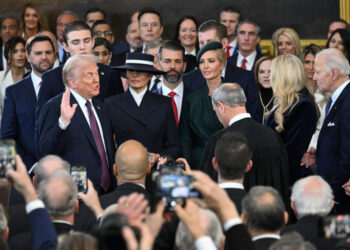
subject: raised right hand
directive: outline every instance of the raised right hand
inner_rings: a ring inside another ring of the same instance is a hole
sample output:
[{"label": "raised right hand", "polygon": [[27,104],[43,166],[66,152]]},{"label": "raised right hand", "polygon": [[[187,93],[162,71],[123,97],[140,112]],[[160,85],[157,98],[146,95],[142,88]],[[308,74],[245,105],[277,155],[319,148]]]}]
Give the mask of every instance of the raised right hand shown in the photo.
[{"label": "raised right hand", "polygon": [[67,87],[62,97],[61,106],[60,105],[61,110],[61,114],[60,119],[64,124],[64,125],[68,124],[71,120],[74,114],[77,107],[77,104],[70,105],[70,88]]}]

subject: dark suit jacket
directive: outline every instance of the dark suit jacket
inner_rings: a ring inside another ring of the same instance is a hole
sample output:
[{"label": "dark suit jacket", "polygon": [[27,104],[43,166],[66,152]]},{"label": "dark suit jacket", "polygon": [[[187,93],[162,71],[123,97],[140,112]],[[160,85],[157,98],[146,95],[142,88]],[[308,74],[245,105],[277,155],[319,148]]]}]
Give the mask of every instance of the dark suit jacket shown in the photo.
[{"label": "dark suit jacket", "polygon": [[[82,165],[87,167],[88,178],[94,183],[95,188],[100,189],[101,169],[101,160],[89,125],[82,111],[78,105],[74,115],[68,126],[65,130],[61,130],[59,126],[58,121],[60,114],[60,107],[62,94],[52,99],[44,105],[40,114],[39,121],[38,146],[40,158],[49,154],[57,154],[72,165]],[[93,97],[93,104],[100,121],[103,133],[109,169],[109,173],[111,178],[111,188],[115,188],[115,180],[112,169],[114,161],[114,155],[115,151],[110,121],[106,112],[104,104]],[[76,99],[71,94],[70,105],[77,103]]]},{"label": "dark suit jacket", "polygon": [[5,96],[2,119],[1,120],[1,139],[14,139],[16,142],[16,150],[23,160],[28,169],[37,161],[34,138],[35,124],[35,110],[37,102],[37,99],[30,74],[28,76],[17,83],[11,86],[6,89]]},{"label": "dark suit jacket", "polygon": [[[231,64],[236,66],[237,64],[238,57],[238,53],[239,52],[235,53],[230,57],[227,60],[227,62]],[[254,69],[256,61],[262,57],[261,51],[259,50],[257,50],[257,54],[255,58],[253,66],[251,71],[254,71]]]},{"label": "dark suit jacket", "polygon": [[349,180],[350,176],[350,97],[349,99],[350,91],[350,85],[347,85],[338,98],[325,118],[324,122],[319,135],[317,149],[317,173],[323,177],[328,182],[332,188],[335,196],[335,201],[339,202],[340,204],[336,206],[336,213],[349,213],[350,209],[350,197],[346,195],[342,186],[345,183]]},{"label": "dark suit jacket", "polygon": [[237,209],[240,215],[242,213],[242,209],[241,204],[243,199],[246,194],[246,193],[243,189],[235,188],[224,188],[225,192],[226,191],[232,202],[234,202],[235,205]]},{"label": "dark suit jacket", "polygon": [[110,193],[100,196],[100,202],[103,209],[104,209],[110,205],[115,204],[116,204],[120,197],[128,195],[135,192],[137,193],[144,194],[145,198],[149,201],[150,200],[150,196],[146,189],[137,184],[133,183],[124,183],[117,186],[116,190]]},{"label": "dark suit jacket", "polygon": [[[11,249],[16,250],[16,249],[21,250],[32,250],[32,244],[36,238],[35,239],[35,235],[31,232],[26,232],[15,237],[10,240]],[[73,231],[73,226],[64,223],[56,222],[50,222],[52,226],[53,225],[55,232],[55,237],[59,235],[69,233],[72,229]],[[44,233],[43,230],[45,229],[40,229],[40,234]]]},{"label": "dark suit jacket", "polygon": [[340,239],[326,239],[322,237],[323,232],[322,231],[322,217],[315,215],[309,215],[301,218],[294,224],[289,225],[281,230],[281,235],[295,231],[303,237],[305,241],[308,241],[315,245],[317,249],[322,250],[330,250],[335,249]]},{"label": "dark suit jacket", "polygon": [[113,54],[117,54],[122,53],[126,51],[130,51],[130,46],[128,42],[127,41],[123,41],[121,42],[117,40],[112,44],[111,43],[112,52]]},{"label": "dark suit jacket", "polygon": [[108,98],[106,103],[112,124],[112,128],[116,139],[117,145],[121,145],[124,142],[131,139],[137,140],[147,148],[148,152],[157,153],[161,155],[169,155],[177,158],[181,153],[181,143],[180,141],[170,98],[152,93],[147,90],[139,107],[134,100],[129,90],[126,93]]},{"label": "dark suit jacket", "polygon": [[243,224],[239,224],[232,227],[227,231],[225,233],[226,238],[225,242],[225,246],[224,249],[227,250],[238,249],[251,250],[255,249],[254,244],[252,241],[250,236],[246,228]]},{"label": "dark suit jacket", "polygon": [[[309,93],[306,88],[305,88],[298,93],[300,99],[293,108],[288,110],[283,113],[284,119],[283,125],[285,129],[279,133],[284,143],[285,143],[288,155],[290,171],[290,184],[292,184],[299,179],[313,174],[311,168],[305,168],[304,166],[300,166],[300,162],[302,157],[307,150],[313,134],[315,131],[318,118],[315,104],[312,100]],[[275,110],[273,110],[265,121],[265,125],[266,125],[274,129],[277,125],[274,118]]]},{"label": "dark suit jacket", "polygon": [[206,145],[205,153],[200,166],[200,169],[208,174],[217,182],[217,172],[212,166],[212,157],[214,156],[215,146],[218,140],[224,133],[231,132],[240,132],[246,137],[253,149],[253,157],[252,155],[253,167],[244,177],[244,187],[247,191],[252,187],[258,185],[271,186],[279,191],[286,204],[289,204],[289,192],[288,188],[289,184],[289,178],[288,159],[286,151],[282,141],[276,132],[271,129],[264,126],[250,118],[245,118],[234,123],[230,126],[224,129],[219,131],[210,138]]},{"label": "dark suit jacket", "polygon": [[[42,85],[38,95],[37,116],[37,120],[41,109],[47,101],[65,91],[65,86],[63,82],[62,71],[64,65],[60,65],[59,67],[49,70],[42,75]],[[106,98],[124,92],[121,81],[120,77],[119,72],[111,69],[111,67],[98,63],[98,68],[100,79],[100,92],[97,98],[102,101]]]},{"label": "dark suit jacket", "polygon": [[255,241],[253,241],[256,250],[268,250],[271,245],[275,242],[278,241],[277,239],[273,238],[261,238],[263,239],[259,239]]},{"label": "dark suit jacket", "polygon": [[[253,73],[242,69],[235,66],[229,63],[227,63],[225,75],[223,82],[238,83],[244,91],[247,99],[246,107],[249,114],[250,113],[255,120],[260,121],[262,116],[261,112],[259,108],[259,102],[257,88]],[[184,74],[183,79],[184,85],[191,90],[195,90],[206,84],[206,82],[199,69],[196,69],[188,73]]]}]

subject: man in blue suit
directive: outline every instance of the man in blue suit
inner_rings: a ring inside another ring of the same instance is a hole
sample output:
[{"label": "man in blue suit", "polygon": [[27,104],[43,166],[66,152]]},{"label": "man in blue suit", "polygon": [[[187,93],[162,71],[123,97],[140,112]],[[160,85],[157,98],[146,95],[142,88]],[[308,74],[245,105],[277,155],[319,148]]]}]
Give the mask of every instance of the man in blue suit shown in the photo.
[{"label": "man in blue suit", "polygon": [[343,186],[350,178],[350,97],[350,87],[349,82],[350,67],[349,63],[341,51],[334,49],[327,49],[322,51],[316,56],[315,63],[315,71],[314,78],[320,91],[330,96],[326,106],[325,119],[319,135],[316,154],[317,172],[321,176],[329,183],[333,190],[335,203],[335,212],[339,214],[350,212],[350,199],[345,193]]},{"label": "man in blue suit", "polygon": [[35,110],[37,102],[37,95],[41,86],[41,79],[42,73],[52,68],[54,60],[54,46],[49,37],[45,36],[37,35],[33,39],[28,41],[26,47],[26,55],[29,63],[31,64],[32,70],[31,74],[17,83],[7,88],[5,94],[3,114],[1,122],[1,139],[12,139],[16,141],[16,150],[18,154],[20,154],[27,167],[30,168],[37,160],[34,140],[35,114]]},{"label": "man in blue suit", "polygon": [[63,69],[63,79],[67,87],[66,92],[53,98],[44,105],[40,114],[38,125],[38,154],[40,158],[49,154],[57,154],[72,165],[79,166],[86,166],[88,177],[93,183],[99,193],[106,193],[113,190],[116,184],[112,169],[114,161],[114,146],[112,132],[109,118],[107,113],[104,108],[104,104],[96,98],[100,91],[100,85],[98,68],[95,57],[91,55],[80,55],[78,54],[68,59]]},{"label": "man in blue suit", "polygon": [[[261,115],[258,107],[259,103],[256,83],[254,77],[253,73],[240,68],[232,64],[228,60],[227,64],[225,68],[222,73],[222,77],[224,78],[224,82],[229,82],[238,83],[244,91],[247,99],[247,105],[246,103],[247,111],[250,113],[254,119],[259,120]],[[205,21],[199,28],[198,33],[199,46],[201,47],[205,45],[206,43],[214,41],[221,42],[225,49],[228,43],[227,34],[227,30],[225,26],[213,20]],[[199,69],[197,69],[183,75],[183,79],[184,85],[190,89],[194,90],[206,84],[206,82]]]},{"label": "man in blue suit", "polygon": [[[74,21],[66,26],[63,32],[63,46],[66,52],[71,56],[78,54],[91,54],[94,42],[92,36],[91,30],[87,24],[81,21]],[[62,76],[63,65],[62,65],[45,73],[42,78],[42,87],[39,93],[38,99],[37,116],[38,117],[43,106],[48,100],[64,92],[65,88]],[[124,92],[119,73],[113,70],[108,66],[102,64],[98,64],[100,83],[100,91],[97,98],[102,101],[107,97]]]}]

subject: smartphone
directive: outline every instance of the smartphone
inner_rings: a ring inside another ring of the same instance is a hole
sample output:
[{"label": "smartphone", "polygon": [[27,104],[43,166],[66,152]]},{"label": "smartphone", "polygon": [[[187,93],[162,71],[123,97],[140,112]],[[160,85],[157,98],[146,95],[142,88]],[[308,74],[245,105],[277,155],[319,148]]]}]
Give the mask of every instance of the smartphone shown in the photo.
[{"label": "smartphone", "polygon": [[85,166],[71,166],[70,173],[72,177],[78,188],[78,192],[87,193],[88,188],[87,177],[87,171]]},{"label": "smartphone", "polygon": [[157,181],[157,186],[156,195],[159,197],[166,197],[172,199],[183,198],[198,197],[199,195],[197,191],[193,189],[192,183],[194,182],[194,178],[190,176],[184,175],[159,175],[157,178],[156,183]]},{"label": "smartphone", "polygon": [[350,235],[350,215],[334,215],[323,218],[322,224],[323,232],[325,238],[344,238]]},{"label": "smartphone", "polygon": [[4,178],[6,173],[8,169],[15,169],[16,164],[15,157],[16,153],[15,148],[15,141],[13,140],[3,140],[1,141],[0,142],[0,178]]}]

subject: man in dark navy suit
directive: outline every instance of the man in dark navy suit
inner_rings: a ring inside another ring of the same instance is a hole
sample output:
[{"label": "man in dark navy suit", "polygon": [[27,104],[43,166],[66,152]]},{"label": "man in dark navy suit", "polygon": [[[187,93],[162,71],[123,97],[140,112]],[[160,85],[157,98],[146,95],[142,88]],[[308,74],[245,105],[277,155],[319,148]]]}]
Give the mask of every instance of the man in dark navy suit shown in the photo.
[{"label": "man in dark navy suit", "polygon": [[7,66],[7,62],[5,57],[4,55],[4,51],[5,43],[11,38],[19,35],[19,21],[13,17],[6,17],[1,20],[0,25],[0,41],[1,45],[0,54],[0,71],[5,70],[6,70]]},{"label": "man in dark navy suit", "polygon": [[162,76],[162,80],[160,86],[154,92],[165,96],[169,96],[172,100],[172,102],[175,118],[178,124],[180,121],[183,101],[190,92],[191,90],[184,85],[182,80],[182,76],[184,71],[186,67],[185,56],[185,51],[183,47],[177,42],[171,41],[166,41],[160,46],[158,54],[158,60],[161,70],[166,73]]},{"label": "man in dark navy suit", "polygon": [[126,71],[126,75],[129,87],[127,92],[123,94],[108,98],[106,102],[112,123],[113,130],[116,140],[118,146],[126,141],[131,139],[139,141],[145,146],[152,157],[152,164],[156,162],[161,155],[169,155],[175,158],[181,155],[181,143],[179,137],[174,114],[170,98],[153,93],[147,90],[147,85],[153,74],[162,74],[163,72],[154,68],[154,56],[135,52],[127,54],[126,65],[116,67],[117,69]]},{"label": "man in dark navy suit", "polygon": [[[63,45],[66,52],[71,56],[78,54],[91,54],[94,42],[92,38],[92,34],[88,25],[81,21],[74,21],[66,26],[63,32]],[[45,73],[42,78],[42,87],[39,93],[38,99],[37,116],[38,117],[43,106],[48,100],[64,92],[65,88],[62,76],[63,65],[62,65]],[[124,92],[119,73],[114,71],[108,66],[102,64],[98,64],[100,84],[100,90],[97,97],[100,101],[104,101],[105,98],[120,93]]]},{"label": "man in dark navy suit", "polygon": [[254,71],[255,62],[262,56],[260,50],[257,50],[257,46],[260,40],[260,36],[259,34],[261,29],[258,24],[254,21],[250,19],[246,19],[239,22],[237,26],[237,34],[238,52],[228,59],[228,62],[236,66],[249,71]]},{"label": "man in dark navy suit", "polygon": [[333,190],[335,203],[335,213],[349,213],[350,209],[350,198],[345,193],[343,186],[350,179],[350,106],[350,89],[349,80],[350,68],[349,63],[342,53],[336,49],[327,49],[320,52],[317,56],[315,62],[315,71],[314,78],[320,91],[330,96],[326,106],[326,110],[325,119],[318,138],[317,151],[313,150],[308,154],[315,156],[316,155],[317,173],[325,179],[329,183]]},{"label": "man in dark navy suit", "polygon": [[32,70],[31,74],[22,80],[6,89],[5,96],[3,114],[1,122],[1,139],[14,139],[16,142],[16,150],[18,154],[20,154],[27,167],[30,168],[37,160],[34,138],[35,116],[35,110],[37,102],[37,97],[41,84],[41,79],[42,73],[52,68],[54,60],[54,46],[49,37],[45,36],[37,35],[33,39],[28,41],[26,47],[26,55],[29,63],[31,64]]},{"label": "man in dark navy suit", "polygon": [[93,182],[95,189],[101,193],[105,193],[114,190],[116,183],[112,172],[112,168],[114,161],[114,145],[110,122],[108,115],[104,108],[104,104],[95,97],[99,94],[100,86],[98,67],[96,64],[96,58],[91,55],[80,55],[78,54],[68,59],[63,69],[63,78],[67,88],[64,94],[55,97],[45,104],[40,113],[38,131],[38,156],[42,157],[48,154],[55,154],[60,156],[72,165],[82,166],[86,166],[89,179]]},{"label": "man in dark navy suit", "polygon": [[[224,78],[224,82],[231,82],[238,83],[243,89],[247,99],[247,110],[256,120],[260,119],[261,114],[258,107],[259,103],[256,84],[253,73],[242,69],[233,64],[228,61],[225,68],[222,73],[222,77]],[[213,41],[221,42],[224,48],[226,48],[228,42],[227,35],[227,30],[225,26],[213,20],[205,21],[199,28],[198,33],[199,46],[202,47],[207,43]],[[183,75],[183,79],[184,85],[190,89],[194,90],[206,84],[205,80],[201,73],[199,69],[197,69]]]}]

